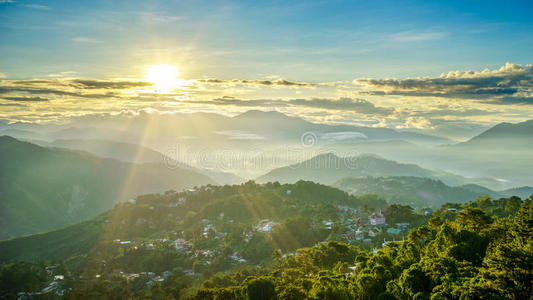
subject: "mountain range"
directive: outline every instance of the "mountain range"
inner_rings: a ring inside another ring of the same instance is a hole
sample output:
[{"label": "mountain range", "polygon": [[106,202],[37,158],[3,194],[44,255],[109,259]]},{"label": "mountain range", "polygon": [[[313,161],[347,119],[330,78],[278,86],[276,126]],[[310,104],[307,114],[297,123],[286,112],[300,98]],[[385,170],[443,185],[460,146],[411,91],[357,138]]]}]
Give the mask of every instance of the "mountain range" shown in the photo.
[{"label": "mountain range", "polygon": [[385,159],[376,155],[370,154],[364,154],[356,156],[342,157],[336,155],[332,153],[327,153],[318,155],[299,163],[288,166],[275,169],[256,179],[257,182],[265,182],[278,181],[284,183],[288,183],[295,182],[299,180],[307,180],[325,184],[332,184],[339,180],[349,177],[360,178],[369,177],[410,176],[434,179],[438,179],[449,185],[455,186],[470,183],[492,183],[492,180],[480,178],[467,178],[447,172],[442,171],[425,169],[415,164],[407,164]]},{"label": "mountain range", "polygon": [[144,146],[128,143],[94,139],[60,139],[49,142],[38,140],[27,140],[30,142],[44,147],[53,148],[62,148],[86,151],[103,158],[111,158],[126,162],[141,164],[142,163],[154,163],[167,164],[172,167],[177,166],[184,169],[189,169],[195,172],[206,175],[218,184],[236,184],[245,181],[238,176],[227,172],[197,168],[193,167],[164,154]]},{"label": "mountain range", "polygon": [[523,187],[509,190],[495,191],[489,189],[475,184],[470,184],[459,186],[449,186],[438,180],[420,177],[399,176],[397,177],[388,177],[344,178],[334,183],[333,186],[355,195],[370,194],[375,194],[389,202],[420,208],[427,207],[435,208],[447,203],[465,203],[480,196],[487,195],[493,199],[496,199],[515,196],[526,199],[533,195],[533,188],[529,187]]},{"label": "mountain range", "polygon": [[92,217],[110,208],[117,202],[127,200],[137,195],[164,191],[171,189],[182,189],[216,183],[209,177],[189,169],[177,168],[169,168],[163,164],[155,163],[134,164],[95,156],[87,152],[43,147],[6,136],[1,136],[0,144],[0,191],[0,240],[16,236],[46,231],[60,227]]}]

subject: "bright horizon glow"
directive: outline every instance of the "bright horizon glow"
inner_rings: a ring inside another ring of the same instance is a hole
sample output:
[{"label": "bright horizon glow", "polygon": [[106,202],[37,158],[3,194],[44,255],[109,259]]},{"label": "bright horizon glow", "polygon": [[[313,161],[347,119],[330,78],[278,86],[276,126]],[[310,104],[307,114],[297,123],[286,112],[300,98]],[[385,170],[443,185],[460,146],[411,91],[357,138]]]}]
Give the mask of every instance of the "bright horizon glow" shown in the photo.
[{"label": "bright horizon glow", "polygon": [[167,92],[174,88],[178,86],[178,74],[179,74],[177,66],[167,65],[162,64],[160,65],[155,65],[149,68],[146,73],[146,79],[150,82],[155,83],[155,89],[159,92]]}]

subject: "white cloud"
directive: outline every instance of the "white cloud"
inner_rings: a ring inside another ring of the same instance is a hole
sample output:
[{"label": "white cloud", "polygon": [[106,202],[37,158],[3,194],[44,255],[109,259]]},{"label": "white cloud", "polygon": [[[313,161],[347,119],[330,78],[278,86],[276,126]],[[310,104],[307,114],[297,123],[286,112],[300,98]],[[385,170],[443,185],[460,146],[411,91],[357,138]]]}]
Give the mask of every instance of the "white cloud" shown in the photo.
[{"label": "white cloud", "polygon": [[141,21],[145,23],[153,24],[164,23],[170,23],[182,20],[183,18],[184,17],[173,15],[168,15],[152,12],[142,12],[140,13],[139,13]]},{"label": "white cloud", "polygon": [[40,10],[50,10],[50,7],[44,5],[34,4],[24,4],[20,6],[22,6],[28,8]]},{"label": "white cloud", "polygon": [[406,31],[402,31],[404,32],[399,32],[394,34],[390,36],[391,40],[398,42],[416,42],[441,39],[449,35],[445,32],[422,32]]},{"label": "white cloud", "polygon": [[79,43],[87,43],[91,44],[102,43],[99,40],[87,37],[75,37],[71,39],[73,40],[72,41]]},{"label": "white cloud", "polygon": [[456,71],[442,74],[438,77],[429,77],[398,79],[374,79],[370,78],[356,79],[353,82],[367,88],[366,93],[377,95],[397,95],[426,97],[431,96],[438,97],[472,99],[482,100],[496,104],[516,103],[533,104],[533,65],[527,65],[523,66],[518,64],[507,63],[499,69],[493,70],[486,69],[480,72],[470,71]]},{"label": "white cloud", "polygon": [[65,71],[61,72],[47,75],[49,77],[58,78],[73,77],[79,74],[78,72],[72,71]]}]

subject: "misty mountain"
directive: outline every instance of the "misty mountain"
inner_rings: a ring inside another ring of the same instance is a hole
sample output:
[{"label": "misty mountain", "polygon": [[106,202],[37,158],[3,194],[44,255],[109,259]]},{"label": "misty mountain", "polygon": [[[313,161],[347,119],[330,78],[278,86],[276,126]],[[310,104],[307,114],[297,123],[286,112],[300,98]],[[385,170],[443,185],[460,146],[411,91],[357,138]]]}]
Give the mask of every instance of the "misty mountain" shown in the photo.
[{"label": "misty mountain", "polygon": [[275,169],[256,179],[259,182],[279,181],[285,183],[295,182],[299,180],[308,180],[326,184],[332,184],[341,179],[348,177],[360,178],[369,176],[374,177],[405,176],[423,177],[440,180],[449,185],[455,186],[484,180],[467,178],[443,171],[431,170],[423,168],[415,164],[405,164],[390,160],[385,159],[376,155],[364,154],[358,156],[344,157],[340,157],[330,153],[318,155],[306,161],[285,167]]},{"label": "misty mountain", "polygon": [[377,141],[384,140],[403,140],[430,145],[450,143],[448,139],[412,132],[398,131],[388,128],[379,128],[362,126],[342,125],[332,125],[313,123],[297,117],[288,116],[279,112],[251,110],[236,116],[232,117],[208,113],[147,114],[143,113],[136,116],[120,116],[104,118],[97,120],[78,120],[53,131],[40,129],[43,125],[11,124],[4,130],[19,129],[24,130],[24,138],[30,138],[28,131],[34,131],[38,137],[46,136],[48,141],[56,139],[99,139],[123,141],[138,144],[154,143],[159,144],[169,140],[176,142],[177,138],[187,138],[191,140],[208,137],[217,142],[225,141],[230,144],[254,141],[268,143],[283,141],[299,145],[301,136],[306,132],[314,132],[319,138],[326,135],[322,142],[327,143],[329,138],[328,134],[344,134],[344,138],[350,134],[352,139]]},{"label": "misty mountain", "polygon": [[46,147],[63,148],[86,151],[104,158],[112,158],[126,162],[139,163],[156,163],[167,164],[172,168],[177,167],[190,170],[208,176],[214,181],[219,184],[234,184],[243,182],[243,179],[233,174],[214,170],[210,170],[192,167],[182,162],[176,161],[172,158],[150,148],[139,145],[128,143],[105,140],[85,139],[81,140],[79,139],[71,140],[62,139],[49,142],[33,140],[28,141]]},{"label": "misty mountain", "polygon": [[375,194],[389,202],[397,203],[414,207],[438,207],[446,203],[465,203],[480,196],[488,195],[495,199],[505,197],[502,194],[479,186],[480,190],[474,190],[472,183],[470,189],[464,186],[452,187],[445,184],[441,181],[427,178],[401,176],[403,177],[386,177],[346,178],[339,180],[332,185],[351,194],[357,195],[368,194]]},{"label": "misty mountain", "polygon": [[50,230],[89,218],[110,208],[118,201],[123,201],[140,194],[159,192],[171,189],[180,189],[215,183],[210,178],[194,171],[180,168],[169,168],[162,164],[154,163],[137,164],[122,162],[112,159],[100,158],[86,152],[46,148],[3,135],[0,139],[0,191],[0,239]]},{"label": "misty mountain", "polygon": [[111,158],[127,162],[142,163],[164,163],[165,159],[163,154],[143,146],[128,143],[105,140],[85,139],[61,139],[50,142],[34,140],[28,141],[46,147],[64,148],[76,150],[83,150],[104,158]]},{"label": "misty mountain", "polygon": [[522,198],[523,199],[533,196],[533,187],[525,186],[524,187],[520,187],[508,189],[507,190],[499,191],[499,193],[503,195],[508,197],[513,196],[517,196]]},{"label": "misty mountain", "polygon": [[485,151],[498,151],[511,152],[521,150],[531,151],[533,144],[533,120],[529,120],[524,122],[514,124],[510,123],[501,123],[472,138],[466,142],[460,143],[455,146],[465,148],[474,148],[480,150],[485,147]]}]

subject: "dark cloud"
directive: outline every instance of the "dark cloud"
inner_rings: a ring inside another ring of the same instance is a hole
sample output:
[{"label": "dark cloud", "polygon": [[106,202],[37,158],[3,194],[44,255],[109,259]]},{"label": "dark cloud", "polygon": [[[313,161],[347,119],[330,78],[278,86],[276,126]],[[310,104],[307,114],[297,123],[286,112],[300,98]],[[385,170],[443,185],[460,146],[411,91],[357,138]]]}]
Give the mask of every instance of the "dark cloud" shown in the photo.
[{"label": "dark cloud", "polygon": [[125,89],[141,87],[147,87],[155,85],[151,82],[139,81],[109,81],[103,80],[81,79],[74,79],[69,81],[71,86],[79,88],[88,89]]},{"label": "dark cloud", "polygon": [[[113,80],[103,80],[81,79],[44,79],[22,80],[3,80],[0,85],[0,94],[19,94],[45,95],[68,96],[84,98],[95,98],[116,97],[121,95],[116,91],[152,86],[153,83],[141,81]],[[36,100],[40,97],[24,97],[29,101],[33,98],[35,102],[43,100]],[[89,90],[100,90],[100,92],[85,92]],[[16,96],[11,96],[11,100],[15,100]],[[19,101],[24,101],[22,96]],[[5,95],[1,97],[8,99]]]},{"label": "dark cloud", "polygon": [[332,110],[341,110],[355,112],[365,114],[388,115],[394,112],[394,108],[379,107],[368,101],[363,99],[342,98],[338,99],[327,99],[321,98],[301,99],[279,100],[262,99],[252,100],[235,99],[237,98],[227,97],[218,98],[211,101],[190,101],[190,103],[196,103],[222,105],[228,105],[244,107],[278,107],[297,106],[308,107]]},{"label": "dark cloud", "polygon": [[217,84],[247,84],[252,85],[275,86],[298,87],[315,87],[321,84],[312,83],[298,82],[288,81],[283,79],[273,80],[275,81],[269,80],[249,80],[235,79],[231,80],[217,79],[201,79],[197,81],[202,83]]},{"label": "dark cloud", "polygon": [[23,104],[17,103],[0,103],[0,107],[26,107],[28,106]]},{"label": "dark cloud", "polygon": [[37,87],[25,86],[0,86],[0,97],[5,98],[7,97],[1,94],[14,93],[24,93],[38,95],[45,95],[68,96],[84,98],[96,98],[113,97],[118,95],[110,92],[102,94],[88,94],[76,91],[68,91],[62,90],[55,88]]},{"label": "dark cloud", "polygon": [[34,97],[16,96],[0,96],[1,99],[12,101],[32,102],[36,102],[49,101],[49,99],[40,97]]},{"label": "dark cloud", "polygon": [[354,83],[367,87],[369,91],[362,92],[375,95],[392,95],[415,96],[419,97],[430,96],[453,98],[476,99],[483,100],[489,103],[533,103],[533,65],[528,65],[524,66],[516,64],[507,63],[499,69],[490,71],[474,72],[470,71],[464,72],[451,72],[447,74],[443,74],[439,77],[411,78],[401,80],[395,79],[355,79]]},{"label": "dark cloud", "polygon": [[303,99],[299,99],[289,100],[289,103],[293,105],[298,105],[311,107],[331,109],[340,110],[348,110],[366,114],[375,114],[386,115],[390,114],[394,112],[394,108],[378,107],[373,104],[373,103],[363,99],[341,98],[337,100],[333,99],[324,99],[314,98],[307,100]]}]

